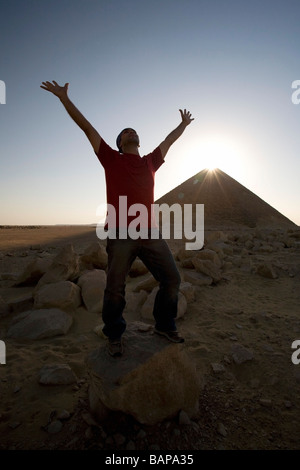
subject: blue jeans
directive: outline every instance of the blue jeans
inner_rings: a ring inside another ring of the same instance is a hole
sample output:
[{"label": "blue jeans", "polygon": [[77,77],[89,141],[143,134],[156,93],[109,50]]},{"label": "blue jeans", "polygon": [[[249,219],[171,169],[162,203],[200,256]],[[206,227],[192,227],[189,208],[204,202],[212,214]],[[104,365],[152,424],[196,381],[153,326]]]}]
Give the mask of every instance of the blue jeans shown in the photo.
[{"label": "blue jeans", "polygon": [[126,322],[123,316],[123,311],[126,303],[125,298],[125,282],[131,266],[137,256],[142,260],[145,265],[159,283],[159,289],[156,296],[154,304],[153,314],[155,321],[155,326],[159,331],[176,330],[175,319],[177,315],[178,292],[181,279],[172,254],[165,240],[160,235],[160,239],[144,239],[140,238],[135,240],[129,238],[125,239],[107,239],[107,245],[106,249],[108,256],[107,283],[104,296],[102,316],[104,324],[103,331],[105,335],[112,339],[120,338],[126,329]]}]

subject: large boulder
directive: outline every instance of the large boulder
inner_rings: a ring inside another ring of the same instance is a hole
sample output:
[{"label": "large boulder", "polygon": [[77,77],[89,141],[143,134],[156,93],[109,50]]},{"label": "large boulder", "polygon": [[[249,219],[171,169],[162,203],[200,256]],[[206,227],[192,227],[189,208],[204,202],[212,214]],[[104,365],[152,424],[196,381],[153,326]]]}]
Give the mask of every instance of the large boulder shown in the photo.
[{"label": "large boulder", "polygon": [[146,291],[142,290],[138,292],[127,292],[125,297],[126,303],[124,310],[124,313],[137,314],[141,311],[142,306],[145,302],[146,301],[148,296]]},{"label": "large boulder", "polygon": [[75,252],[72,244],[67,244],[69,245],[64,246],[53,260],[50,267],[43,276],[39,280],[36,288],[38,289],[43,285],[57,282],[62,281],[70,280],[74,280],[77,278],[79,271],[79,256]]},{"label": "large boulder", "polygon": [[38,309],[55,307],[59,308],[63,310],[71,310],[75,309],[80,306],[81,302],[81,290],[79,286],[70,281],[62,281],[51,284],[47,284],[43,286],[34,293],[34,308]]},{"label": "large boulder", "polygon": [[143,262],[139,259],[135,259],[132,264],[129,272],[129,276],[133,278],[136,277],[141,276],[147,273],[148,273],[148,269]]},{"label": "large boulder", "polygon": [[[145,320],[153,320],[153,311],[155,299],[157,293],[159,289],[157,285],[153,290],[148,296],[141,309],[141,318]],[[187,302],[186,298],[182,292],[178,292],[178,303],[177,318],[182,318],[186,312],[187,308]]]},{"label": "large boulder", "polygon": [[91,411],[99,420],[103,420],[103,409],[123,412],[132,416],[139,422],[144,424],[153,425],[175,416],[183,409],[191,418],[197,413],[199,396],[201,384],[192,360],[185,351],[183,345],[170,343],[167,339],[154,334],[151,326],[138,322],[129,324],[124,335],[125,347],[123,356],[119,358],[112,358],[106,350],[106,344],[102,346],[88,355],[86,362],[89,378],[89,397]]},{"label": "large boulder", "polygon": [[133,290],[133,292],[139,292],[142,290],[143,290],[149,293],[153,290],[153,288],[157,286],[160,283],[151,275],[145,279],[141,281],[137,284]]},{"label": "large boulder", "polygon": [[20,314],[15,317],[14,321],[9,328],[7,332],[7,337],[22,339],[42,339],[66,334],[69,330],[73,322],[72,316],[65,312],[59,309],[54,308],[52,309],[43,309],[27,311]]},{"label": "large boulder", "polygon": [[50,267],[53,261],[51,257],[44,258],[38,257],[30,262],[21,273],[18,277],[15,283],[16,286],[22,286],[35,285],[47,271]]},{"label": "large boulder", "polygon": [[80,257],[80,262],[81,270],[86,269],[101,269],[105,270],[107,266],[107,261],[108,257],[107,254],[106,249],[101,243],[96,241],[88,246],[84,252]]},{"label": "large boulder", "polygon": [[81,293],[84,304],[88,311],[95,313],[101,313],[103,305],[104,292],[106,285],[106,275],[105,270],[95,269],[86,272],[80,276],[77,283],[80,288],[81,286]]}]

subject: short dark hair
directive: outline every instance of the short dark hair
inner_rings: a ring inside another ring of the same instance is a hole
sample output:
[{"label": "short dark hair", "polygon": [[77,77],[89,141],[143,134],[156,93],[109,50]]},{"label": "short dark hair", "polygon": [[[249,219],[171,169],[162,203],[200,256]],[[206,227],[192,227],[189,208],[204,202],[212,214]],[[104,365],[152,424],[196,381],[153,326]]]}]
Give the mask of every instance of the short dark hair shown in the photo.
[{"label": "short dark hair", "polygon": [[132,128],[124,128],[119,134],[117,137],[116,142],[117,147],[118,147],[120,153],[122,150],[122,149],[120,145],[121,139],[123,132],[130,129],[135,130]]}]

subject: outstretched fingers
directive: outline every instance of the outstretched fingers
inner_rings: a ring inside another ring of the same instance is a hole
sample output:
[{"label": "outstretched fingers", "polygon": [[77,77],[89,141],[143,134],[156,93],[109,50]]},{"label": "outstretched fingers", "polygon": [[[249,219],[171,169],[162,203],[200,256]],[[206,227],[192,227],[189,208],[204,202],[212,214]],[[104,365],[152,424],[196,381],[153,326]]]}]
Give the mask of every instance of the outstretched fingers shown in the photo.
[{"label": "outstretched fingers", "polygon": [[195,119],[190,116],[192,116],[191,112],[190,112],[185,109],[184,110],[184,111],[180,109],[179,112],[180,110],[182,121],[186,123],[187,124],[191,124],[189,123]]}]

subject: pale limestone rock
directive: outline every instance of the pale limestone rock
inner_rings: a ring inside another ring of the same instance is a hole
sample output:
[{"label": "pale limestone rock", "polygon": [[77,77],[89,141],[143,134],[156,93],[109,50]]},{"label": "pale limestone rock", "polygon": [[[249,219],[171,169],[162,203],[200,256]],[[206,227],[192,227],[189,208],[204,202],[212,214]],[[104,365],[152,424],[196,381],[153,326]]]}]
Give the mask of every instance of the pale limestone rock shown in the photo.
[{"label": "pale limestone rock", "polygon": [[256,269],[257,274],[261,275],[260,276],[272,279],[276,279],[278,276],[273,267],[270,263],[262,263],[264,264],[259,264]]},{"label": "pale limestone rock", "polygon": [[150,276],[145,279],[137,284],[133,290],[133,292],[138,292],[142,290],[143,290],[150,293],[159,283],[151,274]]},{"label": "pale limestone rock", "polygon": [[201,260],[208,260],[212,262],[217,268],[221,268],[222,264],[222,261],[216,251],[206,248],[197,252],[196,257]]},{"label": "pale limestone rock", "polygon": [[126,293],[126,298],[125,296],[126,304],[124,309],[124,313],[130,312],[133,313],[139,313],[148,296],[146,291],[142,290],[139,292],[130,292]]},{"label": "pale limestone rock", "polygon": [[34,293],[34,308],[38,309],[45,308],[50,308],[54,307],[59,308],[63,310],[71,310],[75,309],[80,306],[81,302],[81,289],[77,285],[70,281],[62,281],[51,284],[46,284],[39,289]]},{"label": "pale limestone rock", "polygon": [[34,301],[32,292],[29,292],[24,294],[16,296],[16,298],[12,299],[8,302],[10,309],[13,313],[18,313],[30,310],[34,307],[33,306]]},{"label": "pale limestone rock", "polygon": [[[157,285],[153,290],[148,296],[147,300],[144,303],[141,310],[141,318],[145,320],[153,320],[153,309],[156,295],[159,289]],[[180,291],[178,294],[178,305],[177,318],[179,318],[183,317],[186,312],[187,308],[187,302],[185,297]]]},{"label": "pale limestone rock", "polygon": [[50,267],[52,263],[52,259],[46,258],[42,258],[38,257],[32,261],[26,266],[24,270],[17,279],[15,285],[20,286],[35,285],[47,271]]},{"label": "pale limestone rock", "polygon": [[46,385],[66,385],[76,383],[77,378],[72,370],[69,365],[65,364],[47,364],[42,367],[39,372],[39,383]]},{"label": "pale limestone rock", "polygon": [[228,240],[228,234],[227,234],[224,232],[216,230],[211,230],[213,231],[206,231],[205,233],[205,237],[204,244],[207,245],[216,242],[224,242]]},{"label": "pale limestone rock", "polygon": [[74,251],[73,244],[68,244],[59,251],[58,255],[54,259],[50,267],[44,275],[39,279],[37,286],[37,290],[43,285],[61,281],[72,280],[76,279],[78,275],[79,269],[79,257]]},{"label": "pale limestone rock", "polygon": [[108,257],[107,255],[106,248],[100,243],[96,241],[87,247],[83,254],[80,257],[80,261],[81,269],[91,269],[96,268],[105,270],[107,266],[107,261]]},{"label": "pale limestone rock", "polygon": [[233,344],[231,350],[233,359],[236,364],[241,364],[247,361],[251,361],[254,357],[253,352],[246,348],[242,345],[238,343],[234,343],[236,344]]},{"label": "pale limestone rock", "polygon": [[184,259],[180,262],[180,266],[185,269],[194,269],[194,265],[193,264],[191,256],[190,258],[186,258]]},{"label": "pale limestone rock", "polygon": [[47,309],[31,310],[20,314],[14,318],[14,322],[9,328],[7,332],[7,337],[26,339],[42,339],[65,334],[68,332],[73,322],[72,316],[62,310],[55,308]]},{"label": "pale limestone rock", "polygon": [[212,261],[208,260],[202,260],[196,257],[192,259],[196,272],[204,274],[212,278],[215,283],[220,281],[222,277],[220,270],[214,265]]},{"label": "pale limestone rock", "polygon": [[104,270],[94,269],[95,270],[88,271],[79,277],[77,284],[81,289],[81,294],[84,304],[88,311],[95,313],[101,313],[103,305],[104,292],[106,285],[106,274]]},{"label": "pale limestone rock", "polygon": [[188,270],[184,271],[184,281],[189,282],[194,285],[199,286],[211,285],[213,281],[211,277],[201,273],[198,273],[194,271],[193,271]]},{"label": "pale limestone rock", "polygon": [[193,250],[185,250],[185,248],[180,248],[177,252],[175,256],[175,259],[182,262],[183,261],[196,255],[197,251]]},{"label": "pale limestone rock", "polygon": [[143,262],[139,259],[135,259],[132,264],[129,272],[129,276],[132,277],[137,277],[145,274],[148,273],[148,269]]},{"label": "pale limestone rock", "polygon": [[185,296],[187,303],[191,303],[194,302],[195,298],[195,286],[194,286],[189,282],[181,282],[179,289],[181,293]]},{"label": "pale limestone rock", "polygon": [[[194,364],[181,345],[171,343],[166,339],[154,334],[149,331],[142,333],[133,321],[128,327],[124,335],[125,347],[123,356],[119,358],[113,358],[107,353],[105,345],[90,353],[86,360],[90,386],[89,393],[91,411],[99,420],[103,420],[103,409],[105,414],[108,410],[120,411],[132,415],[139,423],[153,425],[175,416],[183,409],[191,418],[197,413],[199,404],[198,400],[201,389],[201,384]],[[98,416],[98,404],[100,409],[100,415]]]}]

